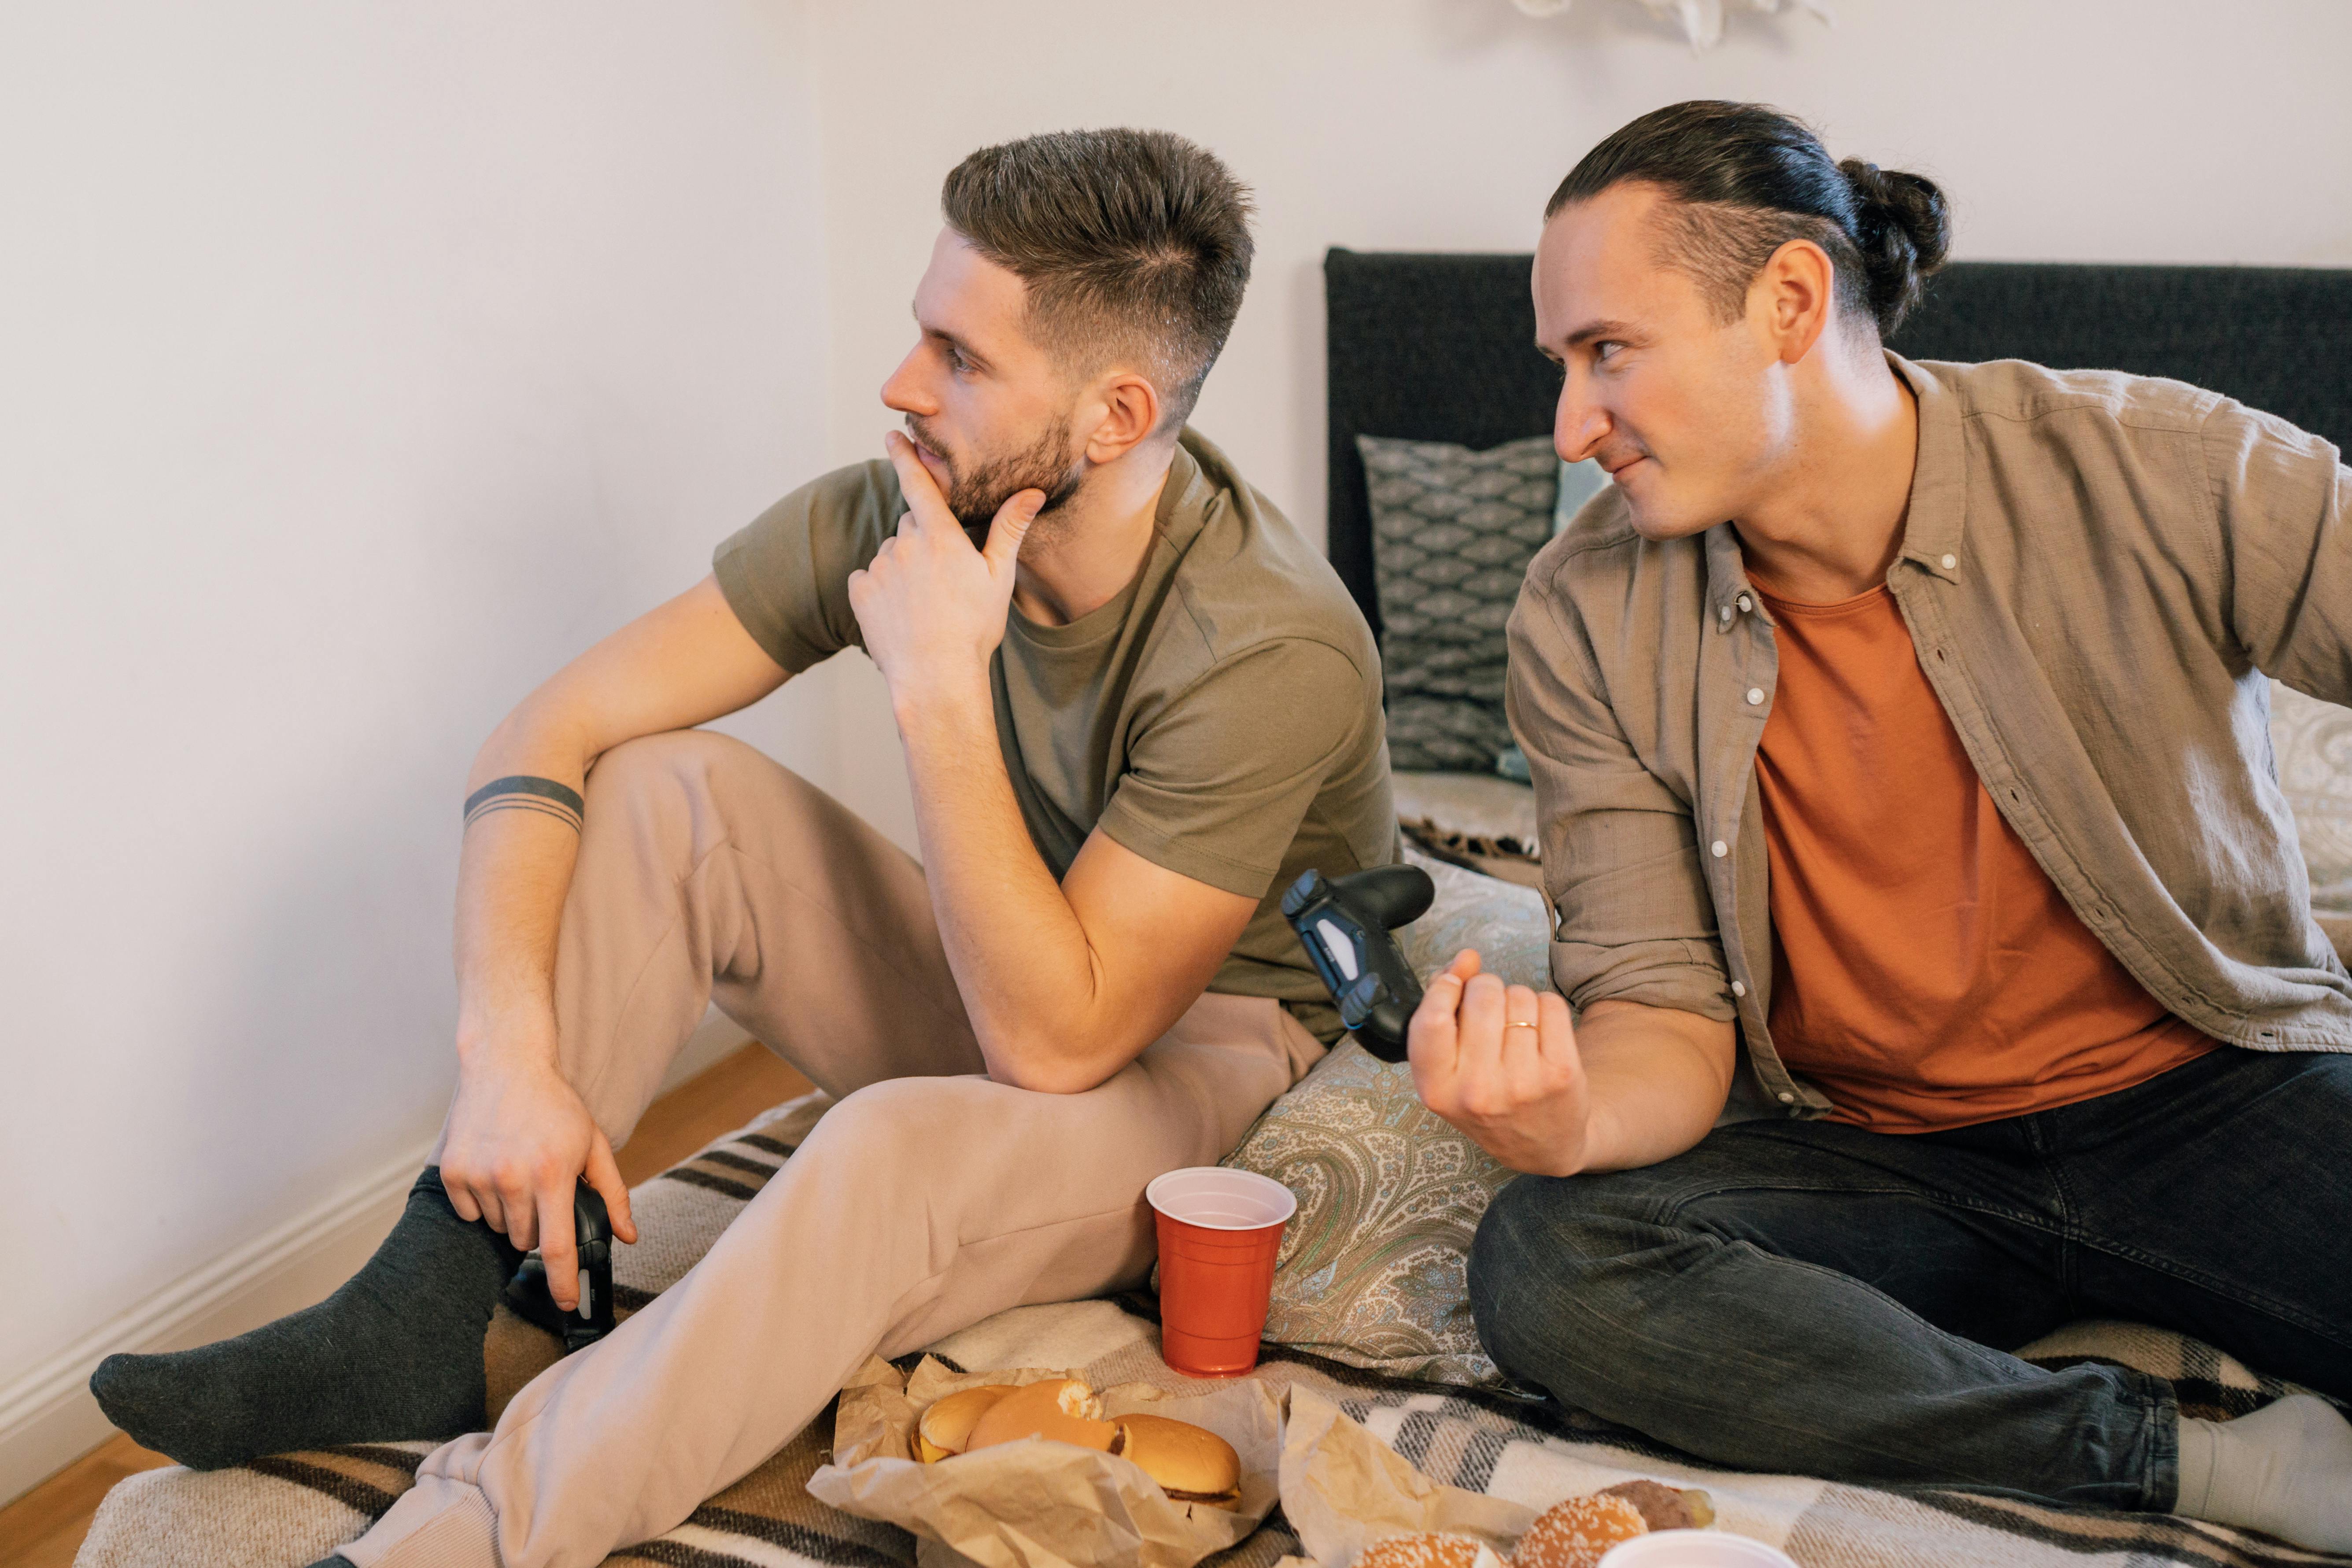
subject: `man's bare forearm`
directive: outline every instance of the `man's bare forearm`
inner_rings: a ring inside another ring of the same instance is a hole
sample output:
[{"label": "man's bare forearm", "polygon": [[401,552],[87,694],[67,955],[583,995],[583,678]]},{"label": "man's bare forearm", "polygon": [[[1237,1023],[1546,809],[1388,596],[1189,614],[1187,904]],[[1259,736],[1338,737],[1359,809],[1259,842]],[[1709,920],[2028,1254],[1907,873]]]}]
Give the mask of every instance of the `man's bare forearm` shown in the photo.
[{"label": "man's bare forearm", "polygon": [[558,927],[578,852],[586,759],[578,742],[553,726],[531,724],[528,704],[496,731],[477,758],[469,782],[459,870],[455,952],[460,1007],[457,1044],[462,1068],[488,1058],[521,1065],[553,1066],[552,979]]},{"label": "man's bare forearm", "polygon": [[976,685],[961,690],[912,694],[896,705],[905,742],[925,871],[946,952],[992,1077],[1002,1082],[1055,1092],[1089,1087],[1103,1075],[1089,1059],[1090,1019],[1102,975],[1085,929],[1031,841],[1003,761],[985,675]]},{"label": "man's bare forearm", "polygon": [[1623,1002],[1599,1002],[1578,1019],[1576,1034],[1589,1085],[1589,1124],[1581,1160],[1554,1174],[1624,1170],[1653,1164],[1687,1151],[1706,1136],[1727,1101],[1737,1056],[1723,1026],[1692,1014]]}]

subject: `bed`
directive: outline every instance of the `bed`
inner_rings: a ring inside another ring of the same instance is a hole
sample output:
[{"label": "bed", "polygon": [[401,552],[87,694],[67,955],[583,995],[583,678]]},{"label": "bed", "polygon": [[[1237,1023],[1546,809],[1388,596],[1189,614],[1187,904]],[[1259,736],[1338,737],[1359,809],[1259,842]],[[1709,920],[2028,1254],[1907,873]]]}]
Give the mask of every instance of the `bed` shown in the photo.
[{"label": "bed", "polygon": [[[1774,1542],[1808,1565],[2168,1563],[2238,1566],[2331,1561],[2220,1527],[1929,1489],[1878,1489],[1714,1469],[1618,1428],[1431,1361],[1419,1376],[1398,1373],[1399,1359],[1296,1331],[1267,1346],[1260,1374],[1278,1391],[1305,1385],[1327,1395],[1435,1480],[1537,1505],[1638,1476],[1709,1490],[1726,1528]],[[2179,376],[2232,394],[2344,444],[2352,437],[2352,271],[1983,265],[1953,267],[1895,346],[1916,358],[2013,356]],[[1489,448],[1548,430],[1555,374],[1531,349],[1526,257],[1369,255],[1334,249],[1328,258],[1330,559],[1376,627],[1381,624],[1361,435]],[[79,1561],[86,1568],[160,1568],[163,1564],[301,1568],[359,1533],[406,1488],[428,1443],[388,1441],[201,1474],[169,1468],[130,1478],[105,1502]],[[611,1559],[715,1568],[758,1563],[912,1563],[916,1543],[901,1531],[825,1509],[803,1489],[830,1437],[824,1420],[667,1536]],[[638,1306],[675,1280],[778,1166],[825,1107],[817,1096],[778,1109],[638,1190],[635,1207],[646,1245],[618,1249],[625,1306]],[[1098,1386],[1138,1378],[1185,1387],[1160,1361],[1150,1298],[1017,1309],[932,1347],[950,1362],[975,1369],[1023,1365],[1080,1368]],[[2128,1324],[2079,1324],[2020,1352],[2051,1365],[2102,1356],[2172,1379],[2184,1410],[2218,1417],[2245,1414],[2284,1389],[2207,1347]],[[1427,968],[1462,940],[1498,952],[1507,966],[1540,977],[1547,933],[1538,893],[1439,862],[1440,906],[1412,931],[1414,959]],[[2282,746],[2282,775],[2311,847],[2334,832],[2335,878],[2315,858],[2315,889],[2334,888],[2352,910],[2352,794],[2342,786],[2352,738],[2328,709]],[[1276,1110],[1238,1155],[1311,1136],[1314,1096],[1357,1095],[1339,1121],[1362,1124],[1364,1095],[1386,1094],[1385,1145],[1365,1163],[1397,1166],[1396,1145],[1435,1147],[1440,1135],[1410,1118],[1410,1092],[1345,1045]],[[1401,811],[1499,836],[1533,822],[1530,792],[1481,772],[1401,777]],[[496,1399],[507,1396],[553,1352],[540,1331],[501,1315],[488,1350]],[[1279,1512],[1219,1563],[1270,1568],[1299,1545]],[[1328,1198],[1301,1208],[1301,1223],[1348,1229],[1361,1213]],[[1326,1186],[1371,1179],[1320,1149],[1309,1152]],[[1455,1173],[1449,1224],[1475,1223],[1475,1182]],[[1420,1309],[1372,1300],[1373,1316]],[[1447,1238],[1432,1231],[1420,1243],[1434,1258]],[[1403,1194],[1402,1207],[1429,1204],[1428,1188]],[[1291,1309],[1316,1305],[1293,1289]]]}]

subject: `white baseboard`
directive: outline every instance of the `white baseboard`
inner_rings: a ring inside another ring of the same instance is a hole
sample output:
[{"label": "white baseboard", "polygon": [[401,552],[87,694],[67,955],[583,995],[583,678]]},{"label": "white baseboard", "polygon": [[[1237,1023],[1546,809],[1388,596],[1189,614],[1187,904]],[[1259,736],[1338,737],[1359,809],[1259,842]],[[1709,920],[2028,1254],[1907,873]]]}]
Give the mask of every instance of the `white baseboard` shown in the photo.
[{"label": "white baseboard", "polygon": [[357,1178],[311,1207],[131,1307],[0,1389],[0,1505],[15,1499],[101,1442],[114,1431],[86,1386],[99,1361],[116,1352],[154,1352],[186,1348],[235,1335],[321,1300],[364,1264],[401,1214],[406,1193],[432,1150],[429,1141]]},{"label": "white baseboard", "polygon": [[[431,1152],[429,1140],[349,1184],[310,1208],[129,1309],[0,1389],[0,1506],[19,1496],[102,1442],[114,1431],[88,1389],[88,1379],[100,1359],[118,1351],[148,1353],[193,1347],[229,1337],[321,1300],[365,1263],[399,1216],[408,1190]],[[744,1029],[713,1009],[683,1047],[661,1085],[664,1092],[705,1070],[751,1040]]]}]

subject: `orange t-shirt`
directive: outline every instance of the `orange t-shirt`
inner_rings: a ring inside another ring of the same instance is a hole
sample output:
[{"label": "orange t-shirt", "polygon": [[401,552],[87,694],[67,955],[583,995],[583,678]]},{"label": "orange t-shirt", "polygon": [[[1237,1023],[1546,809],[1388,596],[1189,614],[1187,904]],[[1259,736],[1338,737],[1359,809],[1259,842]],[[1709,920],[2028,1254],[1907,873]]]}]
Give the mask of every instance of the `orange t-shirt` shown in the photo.
[{"label": "orange t-shirt", "polygon": [[1892,1133],[1954,1128],[2073,1103],[2137,1084],[2213,1049],[2214,1042],[2165,1011],[2083,924],[1994,805],[1920,666],[1900,610],[1885,586],[1833,605],[1803,605],[1764,595],[1778,622],[1779,683],[1756,763],[1770,874],[1769,911],[1775,938],[1770,1034],[1785,1064],[1816,1082],[1835,1105],[1832,1119]]}]

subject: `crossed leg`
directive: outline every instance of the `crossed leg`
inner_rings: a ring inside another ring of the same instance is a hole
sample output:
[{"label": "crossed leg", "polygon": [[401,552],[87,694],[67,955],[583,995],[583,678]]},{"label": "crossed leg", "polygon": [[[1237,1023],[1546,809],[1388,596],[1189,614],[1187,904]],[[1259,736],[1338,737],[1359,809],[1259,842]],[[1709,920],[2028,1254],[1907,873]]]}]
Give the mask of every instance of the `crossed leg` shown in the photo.
[{"label": "crossed leg", "polygon": [[1895,1137],[1827,1123],[1752,1122],[1718,1130],[1689,1153],[1641,1171],[1513,1184],[1490,1211],[1474,1252],[1470,1280],[1480,1329],[1500,1365],[1559,1396],[1708,1459],[1861,1481],[1971,1486],[2127,1509],[2168,1510],[2178,1501],[2179,1419],[2168,1384],[2124,1368],[2092,1364],[2045,1371],[2006,1352],[2072,1317],[2111,1313],[2183,1329],[2269,1370],[2340,1395],[2352,1392],[2352,1263],[2324,1240],[2352,1226],[2352,1184],[2333,1152],[2352,1110],[2352,1058],[2264,1055],[2224,1048],[2135,1088],[2072,1107],[1950,1132]]}]

